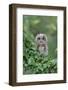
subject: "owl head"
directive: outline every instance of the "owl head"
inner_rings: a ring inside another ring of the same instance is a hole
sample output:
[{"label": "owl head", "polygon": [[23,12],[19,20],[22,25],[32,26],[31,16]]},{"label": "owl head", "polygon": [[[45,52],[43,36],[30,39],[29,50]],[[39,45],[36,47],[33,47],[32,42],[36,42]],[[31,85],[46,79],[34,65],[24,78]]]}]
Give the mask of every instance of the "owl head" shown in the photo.
[{"label": "owl head", "polygon": [[36,37],[36,43],[40,45],[47,44],[47,38],[46,34],[39,33],[41,34],[37,34]]}]

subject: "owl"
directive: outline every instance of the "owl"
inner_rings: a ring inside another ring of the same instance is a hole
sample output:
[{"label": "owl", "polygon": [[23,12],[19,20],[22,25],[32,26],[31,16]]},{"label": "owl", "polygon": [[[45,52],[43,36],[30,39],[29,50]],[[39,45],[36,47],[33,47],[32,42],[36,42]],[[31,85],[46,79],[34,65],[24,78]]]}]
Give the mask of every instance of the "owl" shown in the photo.
[{"label": "owl", "polygon": [[36,37],[36,42],[37,50],[38,50],[40,54],[44,54],[46,57],[48,54],[48,42],[46,34],[40,33],[41,34],[37,34]]}]

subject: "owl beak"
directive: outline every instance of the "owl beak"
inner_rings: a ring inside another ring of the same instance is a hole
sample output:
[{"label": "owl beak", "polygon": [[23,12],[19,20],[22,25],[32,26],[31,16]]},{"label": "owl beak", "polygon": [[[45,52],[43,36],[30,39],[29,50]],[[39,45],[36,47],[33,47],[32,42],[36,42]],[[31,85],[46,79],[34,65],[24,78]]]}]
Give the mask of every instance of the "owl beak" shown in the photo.
[{"label": "owl beak", "polygon": [[43,43],[41,40],[40,43]]}]

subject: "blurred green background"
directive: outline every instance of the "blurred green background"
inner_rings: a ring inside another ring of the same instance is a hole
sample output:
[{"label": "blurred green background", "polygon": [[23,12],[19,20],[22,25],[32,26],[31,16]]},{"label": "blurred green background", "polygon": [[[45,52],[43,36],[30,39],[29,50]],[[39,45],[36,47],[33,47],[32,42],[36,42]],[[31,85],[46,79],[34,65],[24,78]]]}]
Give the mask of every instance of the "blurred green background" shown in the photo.
[{"label": "blurred green background", "polygon": [[[24,49],[23,54],[24,54],[23,57],[23,74],[37,74],[52,73],[57,73],[57,16],[45,16],[29,15],[24,15],[23,18],[23,44],[24,42],[23,49]],[[38,33],[43,33],[47,35],[48,41],[48,55],[47,57],[43,55],[42,56],[37,52],[36,47],[35,38]]]}]

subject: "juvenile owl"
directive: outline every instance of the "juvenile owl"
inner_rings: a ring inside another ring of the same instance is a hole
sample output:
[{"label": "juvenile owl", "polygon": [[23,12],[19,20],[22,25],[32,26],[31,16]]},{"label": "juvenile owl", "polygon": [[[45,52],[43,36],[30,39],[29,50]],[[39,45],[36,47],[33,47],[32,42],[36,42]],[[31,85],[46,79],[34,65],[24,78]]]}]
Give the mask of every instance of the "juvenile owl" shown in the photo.
[{"label": "juvenile owl", "polygon": [[47,36],[45,34],[39,33],[41,34],[37,34],[36,36],[36,40],[37,50],[41,53],[39,54],[44,54],[46,57],[48,54],[48,43]]}]

